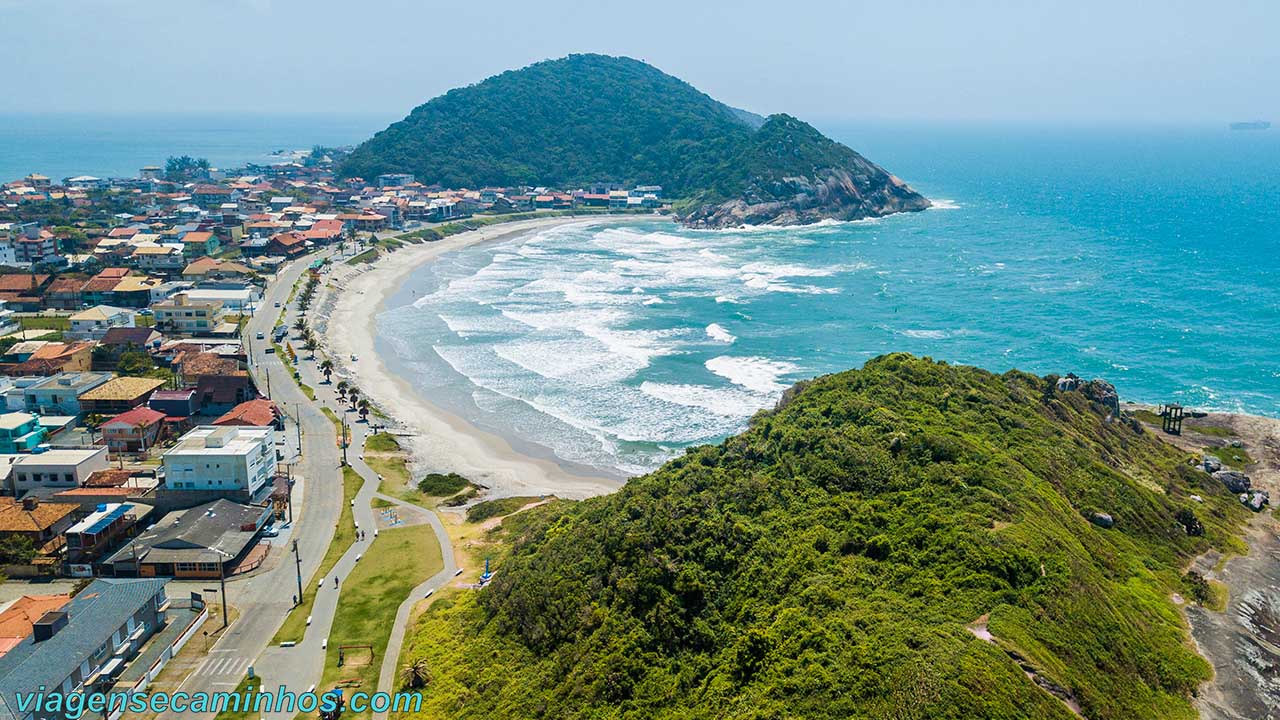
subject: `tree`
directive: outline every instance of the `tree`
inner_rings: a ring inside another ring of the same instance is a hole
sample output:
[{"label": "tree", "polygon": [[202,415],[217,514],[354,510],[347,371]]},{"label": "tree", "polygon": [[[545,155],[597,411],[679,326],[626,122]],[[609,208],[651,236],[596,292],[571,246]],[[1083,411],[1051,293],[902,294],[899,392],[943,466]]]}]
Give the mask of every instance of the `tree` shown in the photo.
[{"label": "tree", "polygon": [[370,405],[367,399],[363,398],[359,400],[358,407],[358,412],[362,420],[367,421],[367,417],[370,410]]},{"label": "tree", "polygon": [[295,322],[293,326],[295,330],[296,330],[301,334],[305,333],[308,327],[306,319],[299,317]]},{"label": "tree", "polygon": [[347,399],[353,409],[357,405],[360,395],[358,391],[353,387],[348,389],[348,395]]},{"label": "tree", "polygon": [[345,380],[340,380],[336,387],[338,395],[340,399],[344,399],[348,391],[349,387],[349,383]]},{"label": "tree", "polygon": [[0,539],[0,564],[26,565],[36,556],[36,549],[31,539],[25,536],[13,534]]},{"label": "tree", "polygon": [[149,353],[136,350],[126,350],[120,354],[117,366],[117,370],[121,376],[143,377],[156,368],[155,362]]},{"label": "tree", "polygon": [[316,349],[318,348],[318,344],[314,336],[308,335],[304,343],[304,347],[312,356],[314,358]]},{"label": "tree", "polygon": [[407,689],[416,690],[423,688],[430,682],[430,674],[428,664],[424,658],[419,658],[403,666],[400,672],[400,677],[402,685]]},{"label": "tree", "polygon": [[319,369],[324,375],[326,383],[330,382],[331,377],[334,367],[333,361],[327,358],[319,364]]}]

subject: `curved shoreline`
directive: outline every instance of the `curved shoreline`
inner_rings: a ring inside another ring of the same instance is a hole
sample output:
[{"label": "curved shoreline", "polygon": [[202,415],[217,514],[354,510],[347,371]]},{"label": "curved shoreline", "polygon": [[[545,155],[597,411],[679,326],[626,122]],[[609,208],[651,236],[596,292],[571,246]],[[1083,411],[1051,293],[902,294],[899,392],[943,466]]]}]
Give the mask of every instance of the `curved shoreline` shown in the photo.
[{"label": "curved shoreline", "polygon": [[414,272],[445,253],[476,244],[563,225],[635,220],[631,218],[547,218],[494,225],[454,235],[438,241],[403,246],[365,267],[344,266],[333,271],[330,280],[337,288],[325,288],[333,297],[324,330],[324,342],[339,370],[334,374],[354,382],[365,396],[407,434],[407,444],[415,464],[430,472],[455,472],[489,487],[492,496],[549,495],[577,499],[613,492],[624,484],[623,479],[574,473],[553,460],[531,456],[514,449],[510,441],[428,401],[407,380],[391,371],[376,350],[376,317]]}]

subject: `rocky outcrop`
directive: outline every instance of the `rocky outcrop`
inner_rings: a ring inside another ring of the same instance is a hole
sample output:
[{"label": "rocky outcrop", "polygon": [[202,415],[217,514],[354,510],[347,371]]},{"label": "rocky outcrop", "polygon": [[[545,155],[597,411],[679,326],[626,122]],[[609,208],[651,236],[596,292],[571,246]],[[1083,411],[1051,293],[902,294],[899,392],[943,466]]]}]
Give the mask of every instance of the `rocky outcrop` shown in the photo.
[{"label": "rocky outcrop", "polygon": [[1213,478],[1223,483],[1227,490],[1233,493],[1241,493],[1249,491],[1251,487],[1251,479],[1242,472],[1231,470],[1219,470],[1212,473]]},{"label": "rocky outcrop", "polygon": [[926,209],[931,206],[930,201],[913,190],[901,180],[876,167],[879,173],[859,174],[840,168],[825,169],[805,177],[787,177],[769,183],[755,183],[742,198],[716,204],[706,204],[678,217],[684,225],[699,228],[717,228],[768,225],[804,225],[826,220],[852,221]]}]

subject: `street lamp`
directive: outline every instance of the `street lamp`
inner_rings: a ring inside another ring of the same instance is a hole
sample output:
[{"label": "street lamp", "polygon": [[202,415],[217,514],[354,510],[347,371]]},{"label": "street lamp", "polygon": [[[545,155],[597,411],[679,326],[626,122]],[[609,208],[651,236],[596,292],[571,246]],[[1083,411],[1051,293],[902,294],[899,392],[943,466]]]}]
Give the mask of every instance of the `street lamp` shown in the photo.
[{"label": "street lamp", "polygon": [[[228,618],[228,600],[226,592],[225,579],[225,568],[220,557],[216,563],[220,585],[220,589],[222,605],[223,629],[229,625]],[[207,548],[210,552],[215,553],[223,558],[232,559],[231,555],[216,548]]]}]

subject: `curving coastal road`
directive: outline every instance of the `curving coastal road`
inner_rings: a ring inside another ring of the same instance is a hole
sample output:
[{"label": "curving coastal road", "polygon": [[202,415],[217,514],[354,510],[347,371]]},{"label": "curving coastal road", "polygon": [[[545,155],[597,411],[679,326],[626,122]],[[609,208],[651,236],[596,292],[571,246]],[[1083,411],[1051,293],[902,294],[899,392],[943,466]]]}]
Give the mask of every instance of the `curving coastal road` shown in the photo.
[{"label": "curving coastal road", "polygon": [[[304,582],[311,582],[333,537],[342,499],[341,456],[334,425],[320,409],[325,406],[342,413],[333,385],[324,384],[314,362],[304,358],[298,363],[303,382],[315,389],[316,401],[310,401],[292,379],[287,359],[266,351],[271,342],[256,339],[258,332],[269,338],[280,313],[274,303],[285,306],[293,286],[315,258],[328,256],[328,251],[298,259],[284,267],[268,285],[259,309],[246,326],[245,335],[251,370],[264,392],[269,386],[272,397],[290,419],[285,433],[301,431],[301,456],[295,466],[295,522],[292,536],[298,543]],[[355,556],[369,551],[371,536],[353,544],[332,569],[315,598],[311,623],[302,642],[291,648],[267,646],[291,609],[298,575],[291,554],[267,571],[226,584],[230,603],[239,610],[239,617],[211,648],[208,656],[178,688],[186,693],[232,691],[252,666],[269,690],[282,685],[297,693],[319,684],[325,663],[324,639],[329,635],[341,590],[334,591],[332,579],[345,577],[355,564]],[[456,569],[449,537],[433,511],[425,510],[441,548],[444,568],[416,589],[400,606],[381,668],[378,690],[390,690],[394,684],[395,668],[411,607],[430,589],[443,587]],[[365,423],[349,422],[353,438],[348,461],[364,480],[353,507],[355,523],[371,531],[376,525],[370,502],[378,493],[378,475],[361,460],[360,452],[369,429]],[[291,326],[296,318],[296,308],[286,307],[285,325]],[[213,713],[183,713],[184,717],[213,718]],[[297,713],[275,713],[263,717],[293,718]],[[391,502],[406,505],[395,497],[379,496]],[[171,712],[159,717],[177,717]]]}]

